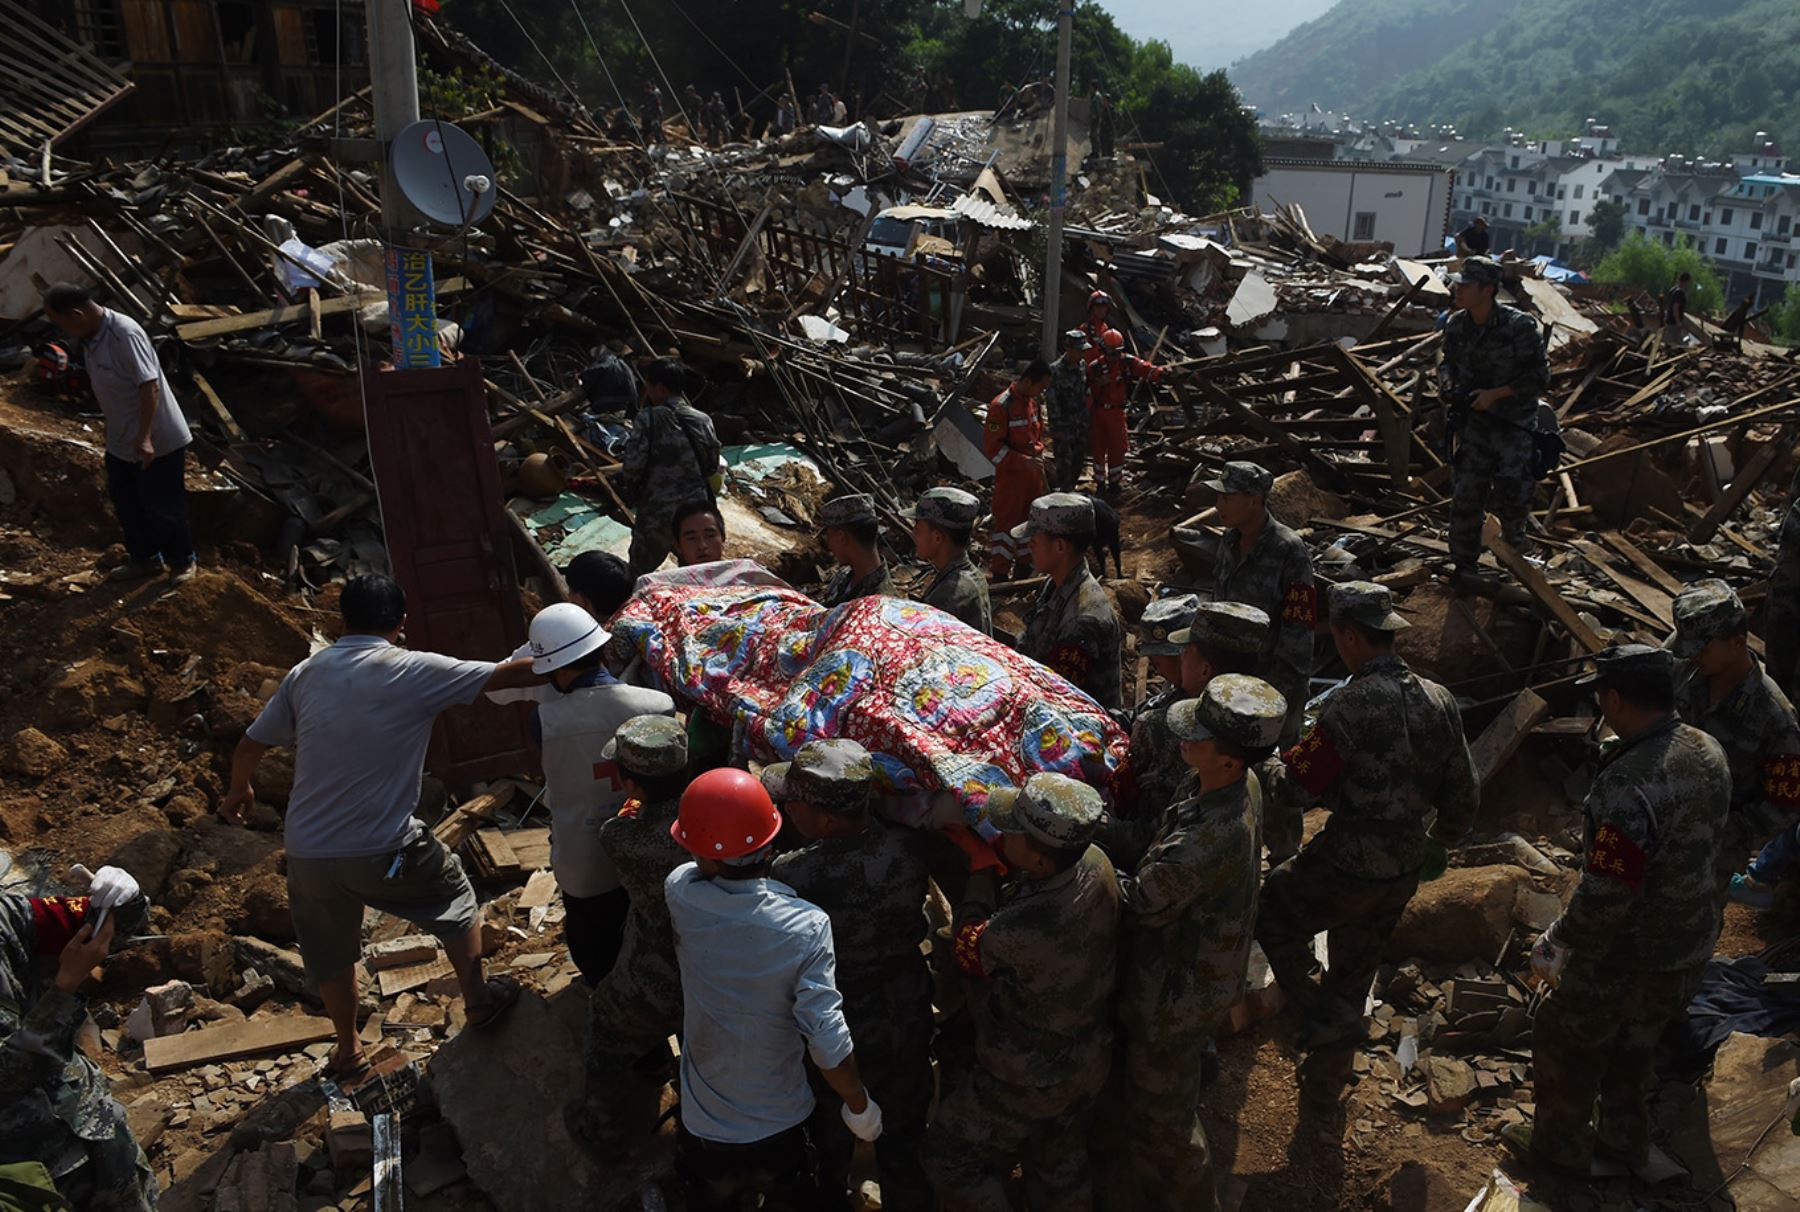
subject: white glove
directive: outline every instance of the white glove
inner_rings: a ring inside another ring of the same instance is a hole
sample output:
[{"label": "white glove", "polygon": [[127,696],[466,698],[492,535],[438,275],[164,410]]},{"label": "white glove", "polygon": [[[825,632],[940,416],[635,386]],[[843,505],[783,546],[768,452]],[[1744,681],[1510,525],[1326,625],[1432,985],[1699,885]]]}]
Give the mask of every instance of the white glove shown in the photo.
[{"label": "white glove", "polygon": [[844,1122],[855,1136],[864,1142],[873,1142],[879,1138],[882,1132],[882,1115],[880,1107],[873,1099],[869,1097],[865,1110],[860,1114],[853,1113],[847,1103],[841,1105],[841,1112]]},{"label": "white glove", "polygon": [[135,899],[142,893],[138,883],[129,873],[117,867],[103,866],[99,871],[90,874],[84,866],[76,864],[71,867],[71,878],[78,881],[85,879],[91,909],[108,912]]},{"label": "white glove", "polygon": [[1535,984],[1556,988],[1569,956],[1569,948],[1554,940],[1553,930],[1546,930],[1533,947],[1530,957],[1530,972]]}]

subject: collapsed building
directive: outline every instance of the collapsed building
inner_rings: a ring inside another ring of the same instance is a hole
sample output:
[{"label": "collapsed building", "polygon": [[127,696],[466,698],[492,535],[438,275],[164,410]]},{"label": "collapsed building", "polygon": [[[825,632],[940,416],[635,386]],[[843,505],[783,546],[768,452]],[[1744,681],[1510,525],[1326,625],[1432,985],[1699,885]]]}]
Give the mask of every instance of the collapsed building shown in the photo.
[{"label": "collapsed building", "polygon": [[[817,504],[836,490],[874,495],[897,561],[909,555],[900,509],[933,482],[984,486],[980,412],[1035,348],[1046,290],[1071,319],[1103,288],[1131,345],[1188,380],[1137,399],[1122,513],[1130,558],[1108,588],[1129,624],[1157,592],[1209,584],[1216,532],[1204,484],[1227,460],[1251,458],[1280,471],[1270,508],[1307,538],[1325,580],[1372,579],[1393,588],[1409,621],[1402,655],[1458,694],[1487,796],[1476,842],[1410,908],[1382,974],[1370,1043],[1358,1056],[1350,1145],[1371,1167],[1354,1199],[1374,1207],[1423,1139],[1447,1143],[1431,1179],[1465,1202],[1486,1175],[1485,1146],[1530,1110],[1529,1014],[1520,961],[1574,881],[1594,710],[1571,685],[1581,659],[1617,637],[1662,642],[1682,583],[1718,575],[1759,607],[1793,456],[1800,372],[1790,351],[1695,320],[1687,343],[1672,346],[1630,318],[1631,299],[1548,282],[1537,264],[1508,262],[1504,297],[1544,324],[1567,458],[1539,489],[1528,552],[1489,542],[1497,583],[1467,599],[1445,587],[1443,413],[1435,367],[1448,264],[1316,236],[1298,208],[1189,216],[1150,190],[1144,162],[1088,155],[1079,111],[1061,281],[1045,285],[1040,214],[1050,166],[1044,113],[920,115],[701,146],[678,124],[642,143],[495,64],[441,23],[420,21],[421,50],[436,69],[484,80],[484,107],[453,115],[503,167],[492,217],[437,249],[440,341],[467,382],[465,424],[480,442],[411,448],[376,417],[389,330],[378,241],[379,175],[332,153],[372,125],[365,89],[265,145],[133,162],[13,155],[0,169],[0,356],[12,374],[0,406],[0,587],[15,618],[0,817],[12,886],[44,886],[69,854],[110,854],[143,878],[158,931],[112,965],[89,1049],[111,1073],[176,1207],[393,1207],[372,1163],[404,1155],[405,1186],[428,1206],[531,1208],[564,1201],[572,1175],[609,1204],[635,1200],[641,1177],[588,1171],[554,1121],[579,1076],[580,986],[556,935],[561,911],[518,718],[484,706],[446,724],[422,808],[487,890],[490,952],[537,992],[484,1049],[465,1041],[445,961],[392,919],[371,919],[364,1037],[385,1042],[370,1095],[351,1100],[313,1079],[330,1027],[307,1007],[278,865],[284,767],[270,759],[257,828],[240,834],[211,821],[228,752],[286,669],[331,633],[338,583],[370,568],[416,574],[433,519],[378,466],[390,456],[432,484],[433,507],[482,533],[486,629],[422,618],[419,642],[473,657],[510,650],[529,610],[563,595],[557,569],[582,550],[624,550],[632,513],[614,481],[629,417],[594,410],[578,378],[599,343],[682,358],[726,446],[732,547],[796,585],[816,584],[828,559],[813,541]],[[195,510],[209,570],[165,598],[113,600],[71,556],[106,541],[95,422],[75,383],[38,375],[41,288],[78,280],[152,332],[197,424]],[[1736,1118],[1694,1132],[1692,1087],[1658,1109],[1697,1192],[1746,1163],[1778,1190],[1784,1173]],[[1715,1095],[1762,1108],[1793,1049],[1762,1035],[1723,1036]],[[1238,1095],[1270,1063],[1245,1030],[1281,1005],[1265,970],[1234,1018]],[[997,614],[1022,614],[1028,582],[996,587]],[[1761,950],[1755,926],[1734,917],[1733,956]],[[1267,1145],[1229,1132],[1242,1174]],[[1127,695],[1147,685],[1147,662],[1127,648]],[[410,1111],[399,1135],[374,1130],[396,1108]],[[1270,1207],[1277,1179],[1245,1203]]]}]

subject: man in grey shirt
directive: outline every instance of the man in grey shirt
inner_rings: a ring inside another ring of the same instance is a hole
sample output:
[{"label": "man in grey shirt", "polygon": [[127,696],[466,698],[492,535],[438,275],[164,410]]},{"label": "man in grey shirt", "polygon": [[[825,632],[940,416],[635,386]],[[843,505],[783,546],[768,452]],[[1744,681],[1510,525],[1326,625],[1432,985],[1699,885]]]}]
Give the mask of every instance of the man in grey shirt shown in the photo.
[{"label": "man in grey shirt", "polygon": [[477,898],[458,860],[414,817],[430,735],[437,715],[449,707],[471,703],[486,690],[527,685],[539,680],[528,658],[496,665],[396,647],[405,619],[405,595],[393,578],[374,573],[349,580],[340,598],[345,633],[339,641],[292,668],[237,747],[221,817],[240,824],[254,796],[251,780],[261,759],[270,747],[291,746],[295,751],[295,775],[285,823],[288,896],[308,983],[315,986],[338,1035],[329,1072],[351,1082],[367,1070],[356,1025],[358,961],[364,908],[370,906],[414,923],[441,939],[459,982],[470,1026],[489,1026],[517,995],[517,984],[483,981]]},{"label": "man in grey shirt", "polygon": [[175,584],[187,582],[196,571],[183,474],[192,436],[144,329],[133,319],[95,303],[84,287],[65,283],[52,286],[45,296],[45,313],[66,333],[81,340],[88,378],[104,418],[108,491],[124,536],[129,561],[108,574],[115,580],[137,580],[166,570]]}]

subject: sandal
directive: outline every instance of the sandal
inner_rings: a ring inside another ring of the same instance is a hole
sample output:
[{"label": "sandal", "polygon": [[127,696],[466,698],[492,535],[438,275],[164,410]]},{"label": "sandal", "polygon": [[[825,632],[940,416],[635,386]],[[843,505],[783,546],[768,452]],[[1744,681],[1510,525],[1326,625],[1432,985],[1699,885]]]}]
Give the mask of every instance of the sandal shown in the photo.
[{"label": "sandal", "polygon": [[488,995],[481,1007],[466,1009],[466,1019],[468,1026],[477,1029],[485,1029],[494,1025],[518,999],[522,988],[517,981],[510,978],[494,978],[486,981],[484,986]]},{"label": "sandal", "polygon": [[342,1088],[349,1088],[367,1077],[372,1070],[372,1066],[365,1053],[358,1051],[354,1064],[346,1065],[341,1062],[334,1051],[332,1058],[326,1063],[321,1074]]}]

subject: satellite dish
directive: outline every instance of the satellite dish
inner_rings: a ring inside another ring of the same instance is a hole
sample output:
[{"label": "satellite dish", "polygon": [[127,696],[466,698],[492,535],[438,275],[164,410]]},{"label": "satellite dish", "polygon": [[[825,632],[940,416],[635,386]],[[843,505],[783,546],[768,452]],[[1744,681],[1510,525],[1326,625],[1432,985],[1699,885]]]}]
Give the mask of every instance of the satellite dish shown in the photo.
[{"label": "satellite dish", "polygon": [[459,229],[478,223],[490,213],[497,198],[494,169],[483,149],[472,137],[451,123],[430,119],[411,124],[396,134],[389,148],[389,167],[400,194],[419,214],[437,226]]}]

